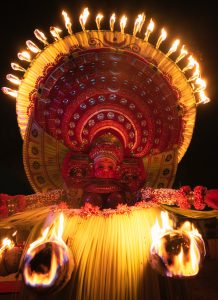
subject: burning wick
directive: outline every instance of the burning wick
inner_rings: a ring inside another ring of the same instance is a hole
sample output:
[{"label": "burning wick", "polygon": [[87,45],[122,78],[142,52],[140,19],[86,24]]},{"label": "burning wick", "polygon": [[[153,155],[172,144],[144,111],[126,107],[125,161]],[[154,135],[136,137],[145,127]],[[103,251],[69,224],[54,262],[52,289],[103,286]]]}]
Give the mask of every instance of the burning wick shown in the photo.
[{"label": "burning wick", "polygon": [[146,41],[147,42],[151,33],[153,32],[155,24],[154,23],[152,19],[150,19],[150,21],[147,27],[147,31],[146,29],[144,41]]},{"label": "burning wick", "polygon": [[204,242],[201,235],[198,231],[194,226],[194,225],[187,221],[183,225],[177,229],[173,228],[169,218],[168,213],[161,212],[162,224],[163,224],[161,228],[157,220],[155,224],[152,229],[152,244],[150,250],[150,261],[153,268],[163,275],[170,277],[188,277],[196,275],[199,271],[199,267],[201,263],[202,259],[205,255],[205,247]]},{"label": "burning wick", "polygon": [[113,31],[114,31],[114,25],[116,20],[116,16],[115,13],[113,13],[110,18],[110,30]]},{"label": "burning wick", "polygon": [[156,49],[160,49],[159,48],[161,44],[167,37],[167,33],[165,29],[163,28],[162,27],[161,34],[162,35],[160,35],[156,44]]},{"label": "burning wick", "polygon": [[40,293],[55,292],[63,288],[69,280],[74,267],[74,263],[71,252],[62,238],[63,230],[64,218],[61,213],[58,224],[54,224],[50,228],[48,227],[44,230],[41,237],[32,243],[27,251],[24,261],[23,275],[25,283],[27,286],[35,290],[35,292]]},{"label": "burning wick", "polygon": [[84,12],[80,15],[79,20],[81,26],[83,31],[85,31],[85,27],[89,14],[90,14],[88,8],[86,8],[82,11]]},{"label": "burning wick", "polygon": [[96,20],[97,29],[100,30],[101,24],[101,22],[104,16],[103,15],[99,13],[96,17],[96,18],[95,22]]}]

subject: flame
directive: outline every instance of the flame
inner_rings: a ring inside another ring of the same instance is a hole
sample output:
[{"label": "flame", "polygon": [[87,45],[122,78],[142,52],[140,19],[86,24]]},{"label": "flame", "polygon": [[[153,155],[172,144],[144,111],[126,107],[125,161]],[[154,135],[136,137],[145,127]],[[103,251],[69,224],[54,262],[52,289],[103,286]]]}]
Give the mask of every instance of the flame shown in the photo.
[{"label": "flame", "polygon": [[30,53],[26,51],[23,51],[18,53],[18,57],[20,60],[24,60],[30,62],[31,62],[31,58]]},{"label": "flame", "polygon": [[[64,227],[64,217],[61,212],[58,222],[54,223],[51,227],[46,227],[42,233],[42,235],[37,240],[30,244],[26,254],[24,267],[23,274],[25,282],[28,286],[35,287],[45,288],[53,285],[57,279],[59,275],[60,268],[64,266],[69,259],[68,252],[68,248],[62,238]],[[50,266],[41,272],[36,271],[31,268],[30,264],[32,260],[40,251],[43,251],[48,243],[51,250]]]},{"label": "flame", "polygon": [[79,21],[83,31],[85,31],[85,27],[89,14],[90,14],[88,8],[85,8],[79,18]]},{"label": "flame", "polygon": [[6,77],[6,79],[13,83],[17,85],[20,85],[21,84],[21,80],[16,76],[12,74],[8,74]]},{"label": "flame", "polygon": [[120,27],[121,33],[124,33],[127,22],[127,17],[124,15],[123,15],[120,20]]},{"label": "flame", "polygon": [[185,57],[188,53],[189,52],[185,49],[185,45],[183,45],[181,49],[180,54],[175,61],[175,63],[177,63]]},{"label": "flame", "polygon": [[53,37],[55,40],[56,41],[60,39],[60,33],[63,31],[57,27],[51,26],[50,28],[50,32]]},{"label": "flame", "polygon": [[26,44],[29,50],[33,52],[34,53],[39,53],[41,51],[39,47],[34,43],[30,40],[28,40],[27,39]]},{"label": "flame", "polygon": [[15,245],[13,241],[7,237],[3,239],[1,244],[0,251],[0,259],[2,254],[5,250],[9,250],[12,249]]},{"label": "flame", "polygon": [[206,86],[206,81],[201,78],[197,78],[195,82],[195,85],[198,85],[197,89],[196,87],[194,91],[195,93],[198,92],[205,90],[207,85]]},{"label": "flame", "polygon": [[[167,213],[161,212],[162,228],[159,224],[157,219],[156,222],[152,228],[151,232],[152,236],[151,254],[157,254],[162,260],[167,269],[166,273],[168,277],[176,276],[180,277],[185,276],[192,276],[196,275],[199,271],[199,266],[201,259],[201,253],[199,247],[199,241],[203,247],[203,253],[205,256],[205,249],[203,240],[201,235],[198,231],[193,224],[188,221],[182,224],[180,228],[175,230],[172,225],[172,222],[169,217]],[[182,247],[179,253],[171,256],[171,261],[169,264],[169,256],[168,252],[166,248],[164,236],[167,235],[173,237],[177,234],[182,236],[184,235],[188,237],[190,241],[190,244],[188,248],[188,253],[185,253]]]},{"label": "flame", "polygon": [[188,70],[190,70],[194,68],[195,66],[197,70],[198,68],[199,70],[199,64],[191,54],[188,58],[188,62],[189,61],[186,67],[184,67],[182,71],[185,72]]},{"label": "flame", "polygon": [[110,18],[110,30],[113,31],[114,31],[114,25],[116,20],[116,16],[115,13],[113,13]]},{"label": "flame", "polygon": [[101,22],[104,16],[100,13],[96,16],[95,22],[96,20],[97,29],[100,30],[100,28]]},{"label": "flame", "polygon": [[26,69],[20,66],[19,64],[15,63],[12,62],[11,64],[11,68],[16,71],[26,72]]},{"label": "flame", "polygon": [[153,32],[155,25],[152,19],[153,18],[151,18],[149,23],[147,27],[147,29],[145,33],[145,36],[144,41],[148,41],[150,34]]},{"label": "flame", "polygon": [[62,12],[63,17],[64,15],[65,25],[66,29],[67,29],[69,34],[70,34],[74,33],[72,31],[72,24],[70,18],[68,16],[67,12],[63,11]]},{"label": "flame", "polygon": [[201,101],[197,102],[197,106],[199,104],[205,104],[210,102],[210,98],[209,98],[206,96],[204,91],[202,89],[200,92],[199,90],[198,96],[200,100]]},{"label": "flame", "polygon": [[38,40],[42,42],[44,45],[48,45],[47,38],[43,32],[37,29],[35,29],[34,32],[34,34]]},{"label": "flame", "polygon": [[134,24],[133,35],[134,36],[138,33],[140,33],[146,17],[144,13],[140,14],[139,14],[136,19]]},{"label": "flame", "polygon": [[156,45],[156,49],[158,49],[163,41],[166,39],[167,35],[167,33],[165,29],[163,28],[162,27],[161,33],[157,41]]},{"label": "flame", "polygon": [[174,51],[175,53],[180,43],[180,40],[178,39],[176,39],[173,43],[171,47],[167,53],[166,52],[166,56],[170,56]]},{"label": "flame", "polygon": [[2,91],[3,93],[11,96],[17,98],[18,94],[18,91],[16,90],[14,90],[10,88],[6,87],[2,87]]}]

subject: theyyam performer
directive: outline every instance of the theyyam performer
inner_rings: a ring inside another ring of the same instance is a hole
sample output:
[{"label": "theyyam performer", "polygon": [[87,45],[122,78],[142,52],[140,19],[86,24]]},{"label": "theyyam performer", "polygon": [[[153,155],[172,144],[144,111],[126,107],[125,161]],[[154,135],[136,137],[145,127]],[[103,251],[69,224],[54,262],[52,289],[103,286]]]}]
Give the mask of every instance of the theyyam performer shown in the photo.
[{"label": "theyyam performer", "polygon": [[[113,14],[108,18],[108,29],[102,29],[102,19],[106,17],[99,13],[95,18],[97,29],[89,30],[87,24],[91,15],[86,7],[79,18],[82,31],[74,33],[70,16],[66,11],[62,13],[66,29],[51,26],[49,37],[37,28],[34,32],[35,40],[26,41],[26,50],[18,53],[19,62],[10,63],[14,73],[6,75],[13,87],[2,87],[4,93],[16,98],[17,119],[23,141],[23,159],[25,171],[35,194],[12,196],[0,193],[0,229],[8,234],[0,244],[0,276],[6,276],[14,272],[23,286],[21,291],[22,299],[64,299],[104,300],[174,299],[179,287],[177,279],[194,276],[198,273],[206,252],[203,237],[197,225],[189,220],[218,217],[218,192],[199,185],[192,189],[185,185],[178,189],[172,189],[177,167],[188,147],[192,137],[197,106],[209,102],[199,64],[179,39],[175,39],[166,52],[161,51],[163,43],[167,44],[167,31],[163,28],[157,28],[157,24],[143,13],[136,17],[131,35],[126,32],[127,17]],[[156,43],[150,43],[151,37],[156,35]],[[19,235],[19,243],[13,236],[14,232]],[[177,218],[178,214],[184,216],[183,222]]]}]

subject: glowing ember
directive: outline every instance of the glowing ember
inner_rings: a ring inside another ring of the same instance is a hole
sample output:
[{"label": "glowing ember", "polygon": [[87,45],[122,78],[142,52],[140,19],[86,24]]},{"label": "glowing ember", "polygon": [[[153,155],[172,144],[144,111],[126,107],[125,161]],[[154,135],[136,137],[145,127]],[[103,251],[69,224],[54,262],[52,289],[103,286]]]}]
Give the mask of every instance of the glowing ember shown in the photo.
[{"label": "glowing ember", "polygon": [[82,14],[80,15],[79,20],[81,26],[83,31],[85,31],[85,27],[89,14],[90,14],[88,8],[85,8]]},{"label": "glowing ember", "polygon": [[166,56],[170,56],[173,52],[176,52],[178,47],[180,43],[180,40],[178,39],[174,41],[171,47],[167,53],[166,52]]},{"label": "glowing ember", "polygon": [[16,98],[18,94],[18,91],[16,90],[14,90],[10,88],[6,87],[2,87],[2,89],[3,93],[11,96]]},{"label": "glowing ember", "polygon": [[11,64],[11,68],[16,71],[26,72],[26,69],[20,66],[19,64],[15,63],[12,62]]},{"label": "glowing ember", "polygon": [[175,63],[177,63],[185,57],[188,53],[189,52],[185,49],[185,45],[183,45],[181,49],[180,54],[175,61]]},{"label": "glowing ember", "polygon": [[145,21],[145,17],[146,18],[144,13],[140,14],[139,14],[136,19],[134,25],[133,33],[134,37],[137,33],[140,33],[143,25]]},{"label": "glowing ember", "polygon": [[26,44],[29,50],[33,52],[34,53],[39,53],[41,51],[39,47],[34,43],[30,40],[28,40],[27,39]]},{"label": "glowing ember", "polygon": [[57,27],[51,26],[50,28],[50,32],[53,37],[55,40],[56,41],[60,39],[60,33],[63,31]]},{"label": "glowing ember", "polygon": [[21,80],[16,76],[12,74],[8,74],[6,77],[6,79],[13,83],[17,85],[20,85],[21,84]]},{"label": "glowing ember", "polygon": [[96,21],[95,19],[98,30],[100,30],[101,24],[101,22],[104,16],[103,15],[99,13],[96,17]]},{"label": "glowing ember", "polygon": [[18,54],[18,58],[21,60],[25,60],[26,61],[31,62],[31,57],[29,53],[30,52],[24,51],[23,52],[19,52]]},{"label": "glowing ember", "polygon": [[121,33],[125,34],[124,33],[127,22],[127,18],[124,14],[121,18],[120,23],[120,27]]},{"label": "glowing ember", "polygon": [[67,283],[70,278],[73,268],[73,260],[70,252],[62,237],[63,231],[64,216],[61,213],[58,224],[53,224],[50,228],[48,227],[43,231],[42,236],[30,245],[25,257],[24,262],[23,276],[25,281],[26,285],[34,289],[38,292],[46,292],[51,291],[53,292],[60,289]]},{"label": "glowing ember", "polygon": [[116,20],[116,16],[115,13],[113,13],[110,18],[110,30],[113,31],[114,31],[114,25]]},{"label": "glowing ember", "polygon": [[45,45],[48,45],[47,38],[43,32],[37,29],[35,29],[34,32],[35,37]]},{"label": "glowing ember", "polygon": [[64,11],[62,11],[62,14],[64,18],[65,22],[65,26],[68,31],[69,35],[70,34],[74,33],[72,31],[72,24],[70,18],[69,18],[67,13]]},{"label": "glowing ember", "polygon": [[161,228],[157,220],[155,224],[152,229],[152,243],[150,251],[150,260],[153,267],[161,273],[170,277],[183,277],[192,276],[196,275],[199,271],[199,267],[201,263],[202,258],[205,254],[205,248],[204,243],[202,237],[194,225],[187,221],[178,229],[174,229],[170,220],[167,213],[161,212],[162,224]]},{"label": "glowing ember", "polygon": [[158,39],[156,45],[156,49],[158,49],[163,41],[166,39],[167,35],[167,33],[165,29],[163,28],[162,27],[161,34]]},{"label": "glowing ember", "polygon": [[154,23],[152,19],[150,19],[150,21],[147,27],[147,29],[145,33],[145,36],[144,41],[148,41],[150,34],[153,32],[155,24]]}]

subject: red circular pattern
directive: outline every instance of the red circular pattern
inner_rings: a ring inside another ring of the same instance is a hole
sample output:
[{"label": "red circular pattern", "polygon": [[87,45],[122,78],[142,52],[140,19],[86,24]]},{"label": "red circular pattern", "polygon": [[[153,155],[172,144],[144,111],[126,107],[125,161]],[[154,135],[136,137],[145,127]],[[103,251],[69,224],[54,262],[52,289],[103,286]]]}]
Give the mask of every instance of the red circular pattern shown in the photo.
[{"label": "red circular pattern", "polygon": [[86,151],[97,134],[106,129],[118,135],[125,146],[125,154],[141,157],[151,153],[156,153],[171,149],[180,142],[182,126],[182,119],[177,107],[178,95],[170,84],[168,79],[153,65],[135,54],[125,51],[116,51],[112,49],[104,48],[77,52],[67,56],[62,56],[53,68],[49,66],[45,72],[45,76],[38,86],[38,92],[35,100],[36,104],[35,116],[40,126],[57,139],[62,140],[72,151]]}]

